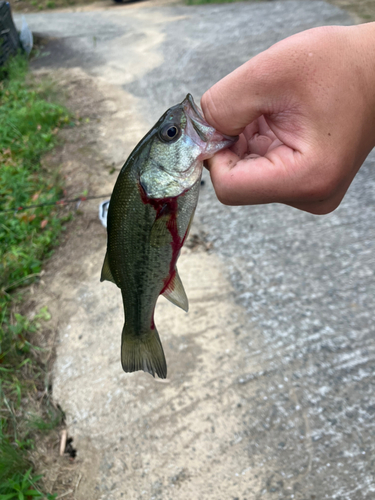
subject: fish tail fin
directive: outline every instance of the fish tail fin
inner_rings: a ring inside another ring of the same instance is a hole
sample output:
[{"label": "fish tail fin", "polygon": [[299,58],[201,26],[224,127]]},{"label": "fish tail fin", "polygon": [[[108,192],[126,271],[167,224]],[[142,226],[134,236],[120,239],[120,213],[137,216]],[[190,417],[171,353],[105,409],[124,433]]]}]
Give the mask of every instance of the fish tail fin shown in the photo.
[{"label": "fish tail fin", "polygon": [[141,335],[135,335],[131,328],[125,323],[122,334],[121,357],[122,367],[125,372],[133,372],[141,370],[150,373],[154,378],[156,373],[160,378],[165,379],[167,375],[167,367],[163,348],[157,331],[155,327]]}]

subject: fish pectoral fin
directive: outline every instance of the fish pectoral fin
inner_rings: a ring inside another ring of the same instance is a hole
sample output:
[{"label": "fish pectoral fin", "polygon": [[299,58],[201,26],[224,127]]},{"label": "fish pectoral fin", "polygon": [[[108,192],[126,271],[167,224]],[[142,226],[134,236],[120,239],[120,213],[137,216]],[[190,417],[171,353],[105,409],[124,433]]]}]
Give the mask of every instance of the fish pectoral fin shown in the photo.
[{"label": "fish pectoral fin", "polygon": [[156,218],[151,228],[150,239],[150,243],[152,247],[159,248],[168,245],[171,241],[171,234],[175,234],[177,230],[176,220],[172,213],[168,204],[165,204]]},{"label": "fish pectoral fin", "polygon": [[188,299],[181,280],[178,273],[177,269],[175,269],[175,275],[168,286],[168,288],[163,292],[163,296],[171,302],[182,309],[186,312],[188,312],[189,305],[188,303]]},{"label": "fish pectoral fin", "polygon": [[110,281],[116,284],[109,266],[108,255],[108,251],[105,256],[105,257],[102,269],[100,281],[102,282],[105,280]]}]

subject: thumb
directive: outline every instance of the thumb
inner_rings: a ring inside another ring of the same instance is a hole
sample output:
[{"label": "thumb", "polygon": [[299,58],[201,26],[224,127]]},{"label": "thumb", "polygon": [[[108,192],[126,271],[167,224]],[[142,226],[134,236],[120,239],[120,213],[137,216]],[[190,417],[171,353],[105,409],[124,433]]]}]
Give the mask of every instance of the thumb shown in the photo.
[{"label": "thumb", "polygon": [[201,100],[202,109],[207,122],[221,132],[230,135],[239,135],[247,125],[251,123],[262,115],[280,114],[285,110],[298,108],[305,92],[304,85],[299,84],[301,71],[305,70],[306,51],[305,46],[311,37],[314,30],[310,30],[304,33],[290,37],[274,45],[265,51],[257,55],[229,74],[206,91]]},{"label": "thumb", "polygon": [[252,73],[251,68],[254,64],[252,59],[222,79],[205,92],[201,100],[201,105],[204,116],[208,123],[221,132],[227,135],[238,135],[243,131],[246,126],[257,118],[262,114],[259,110],[259,91],[255,80],[248,76]]},{"label": "thumb", "polygon": [[279,49],[278,44],[270,49],[254,57],[212,86],[202,97],[201,106],[207,122],[221,132],[227,135],[239,135],[247,125],[251,123],[263,114],[271,114],[290,104],[290,96],[293,85],[291,73],[285,69],[285,60],[282,64],[278,53]]}]

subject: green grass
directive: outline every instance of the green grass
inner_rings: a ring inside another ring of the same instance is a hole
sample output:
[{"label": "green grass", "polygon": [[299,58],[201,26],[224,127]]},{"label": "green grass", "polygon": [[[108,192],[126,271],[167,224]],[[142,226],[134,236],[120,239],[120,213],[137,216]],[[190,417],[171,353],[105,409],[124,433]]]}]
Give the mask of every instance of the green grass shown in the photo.
[{"label": "green grass", "polygon": [[[41,360],[41,350],[35,343],[35,337],[41,326],[50,317],[46,307],[35,313],[32,319],[22,314],[23,300],[23,287],[38,279],[44,261],[51,253],[66,220],[55,206],[22,211],[16,208],[25,205],[56,201],[62,196],[62,188],[57,174],[41,168],[40,157],[56,144],[56,134],[61,127],[70,123],[69,114],[64,108],[49,101],[43,88],[27,80],[27,61],[20,55],[11,60],[5,68],[0,68],[0,300],[0,500],[40,498],[51,499],[55,496],[42,494],[37,486],[41,476],[33,476],[32,465],[28,459],[28,452],[32,449],[38,432],[45,431],[59,424],[62,419],[62,413],[54,409],[45,383],[46,369]],[[45,394],[41,404],[35,402],[35,393]]]},{"label": "green grass", "polygon": [[32,468],[30,468],[24,473],[14,473],[4,483],[0,485],[0,500],[17,500],[40,499],[54,500],[57,496],[49,494],[45,495],[39,489],[37,483],[41,478],[43,476],[36,476],[32,477]]}]

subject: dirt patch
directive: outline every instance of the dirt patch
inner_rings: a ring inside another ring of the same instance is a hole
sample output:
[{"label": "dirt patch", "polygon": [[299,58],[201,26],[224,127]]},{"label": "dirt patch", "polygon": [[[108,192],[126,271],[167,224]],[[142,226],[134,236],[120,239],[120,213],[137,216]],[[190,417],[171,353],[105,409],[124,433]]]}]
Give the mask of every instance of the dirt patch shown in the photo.
[{"label": "dirt patch", "polygon": [[[103,201],[110,194],[119,170],[134,145],[139,141],[147,126],[132,112],[136,107],[131,97],[123,91],[98,79],[93,79],[81,70],[76,68],[71,70],[45,71],[36,72],[37,77],[49,78],[55,94],[75,114],[75,126],[66,128],[59,133],[62,144],[43,158],[43,167],[58,170],[64,179],[66,198],[80,197],[84,192],[87,196],[103,194]],[[45,267],[41,281],[30,288],[27,309],[31,312],[47,305],[52,318],[41,335],[40,344],[48,348],[48,365],[53,366],[56,354],[52,345],[59,346],[61,337],[70,325],[77,333],[77,350],[90,338],[92,331],[89,323],[97,304],[98,299],[89,298],[91,288],[103,290],[103,301],[108,304],[110,322],[112,297],[116,296],[117,308],[121,307],[119,295],[113,285],[109,284],[110,295],[108,299],[105,284],[99,285],[99,275],[106,242],[106,232],[98,217],[98,208],[100,200],[94,199],[69,206],[74,215],[61,239],[60,245]],[[60,382],[56,401],[60,402],[67,413],[67,423],[41,438],[32,457],[37,466],[37,472],[43,474],[46,491],[64,496],[66,500],[97,498],[103,491],[92,489],[106,465],[93,437],[81,434],[77,442],[74,421],[80,409],[64,407],[70,396],[61,392],[65,383],[73,392],[75,385],[81,391],[83,383],[75,381],[68,369],[59,368],[59,372],[67,374],[66,382]],[[184,254],[189,253],[201,268],[204,256],[213,246],[203,231],[193,227]],[[169,366],[171,370],[184,371],[184,378],[201,352],[195,340],[186,338],[183,348],[183,363],[170,357]],[[72,442],[68,443],[77,453],[71,453],[67,446],[65,456],[59,456],[61,433],[67,427]],[[171,482],[178,485],[189,477],[186,471],[178,470]],[[181,344],[173,336],[168,340],[172,350],[181,351]],[[169,304],[164,303],[160,309],[169,318],[174,315]],[[87,318],[80,317],[81,299],[84,303],[83,307],[90,310]],[[119,356],[116,350],[116,375],[123,375],[119,362]],[[120,340],[121,324],[113,332]],[[200,331],[207,320],[202,316],[199,326]],[[77,400],[77,394],[72,394],[72,401]],[[74,323],[78,313],[79,326]],[[212,336],[215,329],[207,328]],[[54,380],[50,388],[55,392]],[[164,387],[159,381],[154,383],[158,386]],[[100,400],[100,390],[96,395]],[[91,413],[96,414],[93,407]]]}]

